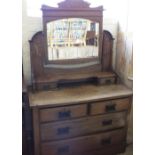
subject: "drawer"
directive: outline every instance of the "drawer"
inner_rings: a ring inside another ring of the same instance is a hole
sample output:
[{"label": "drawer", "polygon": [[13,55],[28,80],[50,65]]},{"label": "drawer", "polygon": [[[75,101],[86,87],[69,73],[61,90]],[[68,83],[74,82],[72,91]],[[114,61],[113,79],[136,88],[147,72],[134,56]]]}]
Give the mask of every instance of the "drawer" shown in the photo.
[{"label": "drawer", "polygon": [[84,135],[101,131],[105,131],[111,129],[119,128],[125,126],[126,120],[126,112],[121,112],[119,113],[114,113],[110,114],[102,115],[87,117],[84,118],[67,121],[67,120],[62,122],[46,123],[41,124],[40,129],[41,127],[41,140],[43,141],[56,140],[74,137],[76,136],[80,136]]},{"label": "drawer", "polygon": [[128,110],[130,106],[130,98],[124,98],[120,99],[110,100],[106,101],[93,103],[90,105],[90,113],[91,115],[102,114],[106,113],[115,112],[119,111]]},{"label": "drawer", "polygon": [[120,129],[118,130],[97,134],[81,137],[65,140],[58,141],[54,142],[50,142],[42,143],[41,147],[42,155],[59,155],[63,154],[66,155],[81,154],[85,152],[94,150],[98,149],[101,150],[105,148],[110,147],[117,144],[121,144],[121,143],[125,142],[126,133],[125,129]]},{"label": "drawer", "polygon": [[[84,152],[85,153],[80,153],[80,155],[114,155],[118,154],[117,155],[121,153],[124,153],[125,151],[126,146],[125,142],[122,143],[114,145],[112,145],[102,148],[104,149],[100,149]],[[79,155],[78,153],[76,154],[75,152],[74,155]]]},{"label": "drawer", "polygon": [[84,116],[88,115],[87,114],[87,105],[85,104],[81,105],[66,106],[53,108],[41,109],[40,112],[40,121],[43,122],[54,121],[58,120],[62,120],[74,118]]},{"label": "drawer", "polygon": [[99,80],[99,84],[106,85],[114,84],[116,80],[115,77],[110,77],[112,78],[108,77],[110,78],[100,78]]}]

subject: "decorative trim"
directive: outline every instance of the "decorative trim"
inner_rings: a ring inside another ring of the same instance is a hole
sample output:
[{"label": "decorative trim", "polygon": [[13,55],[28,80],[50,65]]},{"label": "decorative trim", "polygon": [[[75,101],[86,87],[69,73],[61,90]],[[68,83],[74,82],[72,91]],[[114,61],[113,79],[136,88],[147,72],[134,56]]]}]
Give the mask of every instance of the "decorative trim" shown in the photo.
[{"label": "decorative trim", "polygon": [[59,8],[80,8],[78,7],[83,8],[89,8],[90,5],[91,4],[82,0],[65,0],[65,1],[58,3]]},{"label": "decorative trim", "polygon": [[43,31],[39,31],[35,33],[29,41],[30,43],[33,42],[34,39],[41,34],[42,35],[43,35]]},{"label": "decorative trim", "polygon": [[58,3],[58,7],[54,7],[46,5],[42,5],[41,10],[47,10],[45,11],[55,10],[59,10],[57,9],[62,10],[91,10],[89,9],[95,10],[99,10],[103,11],[103,9],[104,11],[103,6],[93,7],[91,9],[90,5],[91,4],[87,2],[82,0],[65,0],[65,1]]}]

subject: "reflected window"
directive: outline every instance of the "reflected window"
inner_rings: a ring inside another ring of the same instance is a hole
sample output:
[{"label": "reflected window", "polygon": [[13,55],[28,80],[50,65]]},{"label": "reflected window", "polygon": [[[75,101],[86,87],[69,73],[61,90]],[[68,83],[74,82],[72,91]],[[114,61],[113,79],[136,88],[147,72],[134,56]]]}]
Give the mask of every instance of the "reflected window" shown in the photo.
[{"label": "reflected window", "polygon": [[98,46],[99,34],[99,23],[94,22],[86,19],[78,18],[66,18],[68,19],[63,19],[54,21],[47,23],[47,29],[48,57],[49,60],[57,60],[70,59],[85,58],[89,58],[98,57],[99,45]]}]

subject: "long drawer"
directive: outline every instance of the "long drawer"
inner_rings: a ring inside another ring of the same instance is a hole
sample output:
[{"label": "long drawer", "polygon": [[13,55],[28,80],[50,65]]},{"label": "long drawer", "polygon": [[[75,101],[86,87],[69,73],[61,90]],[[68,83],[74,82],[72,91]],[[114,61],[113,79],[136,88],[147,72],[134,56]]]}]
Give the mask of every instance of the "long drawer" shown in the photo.
[{"label": "long drawer", "polygon": [[126,112],[121,112],[119,113],[115,113],[103,115],[87,117],[80,119],[76,119],[68,121],[59,122],[51,123],[44,123],[40,125],[41,133],[41,141],[57,140],[62,139],[78,136],[80,136],[84,135],[101,131],[105,131],[111,129],[119,128],[125,126],[126,120]]},{"label": "long drawer", "polygon": [[123,99],[118,99],[105,101],[93,103],[90,106],[90,114],[93,115],[108,113],[112,112],[116,112],[126,110],[128,110],[130,106],[130,98],[121,98]]},{"label": "long drawer", "polygon": [[103,149],[92,150],[90,151],[85,152],[78,154],[80,153],[75,153],[71,155],[114,155],[125,152],[126,144],[127,143],[123,142],[122,143],[114,145],[106,146],[108,147],[103,147]]},{"label": "long drawer", "polygon": [[53,108],[41,109],[40,112],[40,121],[42,122],[55,121],[69,119],[79,117],[86,116],[87,114],[87,105],[85,104],[80,105],[66,106]]},{"label": "long drawer", "polygon": [[90,151],[90,152],[98,149],[99,150],[106,149],[118,144],[121,144],[125,142],[126,130],[124,129],[120,129],[118,130],[107,132],[102,133],[89,136],[80,137],[67,140],[63,140],[54,142],[50,142],[42,143],[41,146],[42,155],[67,155],[80,154],[80,155]]}]

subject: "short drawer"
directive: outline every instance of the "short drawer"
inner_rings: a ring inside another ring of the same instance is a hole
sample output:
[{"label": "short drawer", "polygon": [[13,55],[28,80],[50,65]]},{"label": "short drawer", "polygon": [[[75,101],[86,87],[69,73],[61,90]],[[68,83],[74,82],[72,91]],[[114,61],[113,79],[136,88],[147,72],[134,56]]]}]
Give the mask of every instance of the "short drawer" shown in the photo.
[{"label": "short drawer", "polygon": [[125,129],[121,129],[117,130],[108,132],[101,133],[87,136],[80,137],[71,139],[58,141],[54,142],[50,142],[42,143],[41,147],[42,153],[42,155],[62,155],[60,154],[69,155],[78,154],[82,154],[85,152],[87,152],[92,151],[97,149],[101,150],[108,147],[110,148],[111,146],[125,142],[126,133]]},{"label": "short drawer", "polygon": [[128,110],[130,106],[130,98],[121,98],[123,99],[118,99],[105,101],[101,102],[92,103],[90,107],[91,107],[90,109],[90,113],[91,115],[102,114],[106,113],[115,112],[119,111]]},{"label": "short drawer", "polygon": [[126,112],[119,112],[121,113],[117,113],[102,115],[87,117],[84,118],[67,121],[67,120],[62,122],[46,123],[41,124],[40,129],[41,127],[41,141],[57,140],[69,138],[77,136],[81,136],[97,132],[104,131],[111,129],[119,128],[125,126],[126,120]]},{"label": "short drawer", "polygon": [[99,84],[106,85],[114,84],[116,80],[116,78],[114,77],[109,78],[111,77],[107,78],[100,78],[99,80]]},{"label": "short drawer", "polygon": [[59,107],[53,108],[41,109],[40,112],[40,121],[43,122],[53,121],[62,120],[74,118],[79,117],[86,116],[87,114],[87,105],[85,104],[81,105],[77,105],[69,106]]}]

